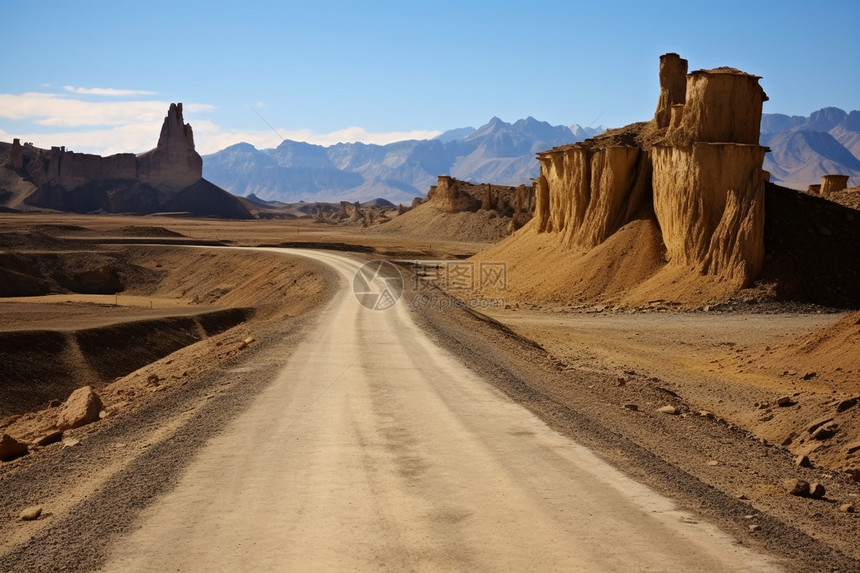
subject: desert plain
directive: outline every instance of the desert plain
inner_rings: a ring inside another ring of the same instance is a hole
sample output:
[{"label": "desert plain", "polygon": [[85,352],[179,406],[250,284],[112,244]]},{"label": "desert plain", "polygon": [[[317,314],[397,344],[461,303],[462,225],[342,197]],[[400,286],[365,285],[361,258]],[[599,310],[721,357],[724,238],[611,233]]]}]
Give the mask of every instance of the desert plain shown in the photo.
[{"label": "desert plain", "polygon": [[[428,292],[415,285],[415,261],[465,261],[487,243],[430,240],[297,219],[242,221],[96,215],[0,214],[4,247],[35,269],[51,260],[45,295],[0,299],[3,377],[27,384],[3,388],[1,432],[30,445],[29,454],[0,465],[3,535],[0,557],[4,570],[33,570],[58,566],[87,570],[111,563],[112,552],[160,497],[174,489],[210,441],[221,435],[231,419],[252,408],[290,352],[326,313],[332,296],[345,285],[324,262],[290,253],[253,250],[282,246],[336,254],[359,262],[385,260],[399,266],[405,283],[400,305],[437,345],[466,364],[474,377],[506,401],[530,412],[554,435],[567,436],[636,481],[673,500],[681,523],[713,522],[740,546],[768,555],[791,570],[850,570],[857,562],[858,446],[860,433],[855,410],[860,392],[857,314],[810,304],[739,299],[693,308],[654,303],[639,306],[539,303],[510,299],[490,310],[438,302],[451,296],[434,290],[434,304],[421,304]],[[103,404],[99,421],[57,433],[56,414],[72,389],[87,384],[97,392]],[[230,457],[268,447],[279,430],[260,424],[258,440],[227,446]],[[475,565],[466,554],[428,557],[425,565],[442,568]],[[824,496],[787,495],[786,479],[823,485]],[[414,562],[415,555],[392,552],[363,561],[381,568]],[[112,294],[93,294],[100,282],[119,281]],[[838,431],[830,437],[815,436],[815,429],[835,422]],[[40,507],[39,519],[21,520],[21,511]],[[748,568],[750,556],[733,556],[740,571]],[[384,346],[375,360],[399,363],[404,357],[385,357]],[[546,566],[559,565],[551,552],[544,555]],[[263,489],[265,499],[278,498],[277,491]],[[520,428],[518,436],[531,436],[532,428]],[[93,278],[91,270],[114,269]],[[347,562],[322,560],[336,568]]]}]

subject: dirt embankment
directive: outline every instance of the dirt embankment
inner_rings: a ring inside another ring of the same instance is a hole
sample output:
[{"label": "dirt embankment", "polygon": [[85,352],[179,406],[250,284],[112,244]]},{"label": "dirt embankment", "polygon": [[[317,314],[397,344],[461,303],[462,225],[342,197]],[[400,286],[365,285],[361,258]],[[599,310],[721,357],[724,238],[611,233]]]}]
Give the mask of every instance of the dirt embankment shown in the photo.
[{"label": "dirt embankment", "polygon": [[[0,431],[33,445],[50,432],[56,415],[54,408],[77,388],[89,384],[101,395],[108,416],[132,409],[151,392],[162,391],[169,383],[183,383],[247,348],[259,335],[284,318],[300,314],[325,298],[325,271],[310,261],[269,253],[248,254],[237,250],[200,248],[137,246],[84,247],[38,230],[0,235],[0,244],[14,247],[0,254],[0,260],[7,271],[15,262],[18,275],[45,286],[36,293],[25,289],[14,294],[51,294],[0,300],[0,310],[5,318],[0,334]],[[93,268],[110,268],[114,283],[111,296],[88,294],[91,290],[69,281],[69,277],[90,273]],[[141,227],[142,237],[176,236],[165,228]],[[116,231],[125,236],[135,236],[134,228],[124,227]],[[0,286],[13,291],[16,283],[0,279]]]}]

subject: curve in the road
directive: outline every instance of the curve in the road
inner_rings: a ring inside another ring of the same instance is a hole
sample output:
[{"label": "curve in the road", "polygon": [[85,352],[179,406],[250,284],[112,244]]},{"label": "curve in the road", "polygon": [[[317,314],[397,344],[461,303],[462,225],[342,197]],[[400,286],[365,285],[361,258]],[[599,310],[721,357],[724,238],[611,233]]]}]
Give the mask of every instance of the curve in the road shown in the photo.
[{"label": "curve in the road", "polygon": [[614,470],[585,448],[549,429],[543,422],[493,388],[436,345],[414,323],[403,301],[385,311],[368,310],[353,296],[350,284],[363,261],[342,254],[291,249],[282,252],[313,257],[337,270],[342,287],[280,373],[239,417],[201,451],[176,488],[144,511],[138,528],[114,546],[106,571],[217,570],[397,570],[766,571],[778,568],[775,560],[745,548],[712,526],[676,509],[672,502]]}]

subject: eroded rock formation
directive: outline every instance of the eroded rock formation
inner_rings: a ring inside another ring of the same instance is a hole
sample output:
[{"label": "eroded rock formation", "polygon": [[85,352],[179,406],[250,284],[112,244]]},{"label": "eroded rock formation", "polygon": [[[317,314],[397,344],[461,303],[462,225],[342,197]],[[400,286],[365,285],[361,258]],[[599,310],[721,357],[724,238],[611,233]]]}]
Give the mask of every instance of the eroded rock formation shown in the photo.
[{"label": "eroded rock formation", "polygon": [[520,228],[533,217],[535,206],[535,189],[530,186],[522,185],[515,187],[487,184],[473,184],[445,175],[440,175],[436,186],[432,186],[427,194],[427,200],[438,210],[449,213],[485,211],[493,212],[498,216],[511,218],[511,231]]},{"label": "eroded rock formation", "polygon": [[577,144],[558,147],[539,154],[541,173],[536,182],[536,224],[539,232],[560,233],[565,246],[585,251],[595,248],[633,218],[654,216],[660,228],[668,262],[727,280],[738,287],[747,285],[760,271],[764,256],[764,188],[769,175],[761,169],[766,148],[758,145],[762,103],[768,99],[758,83],[759,78],[728,67],[687,73],[687,62],[675,54],[665,54],[660,61],[660,94],[654,120],[614,130]]},{"label": "eroded rock formation", "polygon": [[820,185],[819,191],[821,195],[826,196],[846,189],[848,185],[849,176],[845,175],[830,174],[822,176],[822,182]]},{"label": "eroded rock formation", "polygon": [[160,211],[188,212],[192,214],[233,218],[249,218],[251,213],[235,198],[202,178],[202,157],[195,151],[192,128],[184,122],[182,104],[170,104],[155,148],[142,154],[122,153],[105,157],[68,151],[63,147],[52,147],[49,151],[15,140],[11,145],[8,159],[3,166],[36,186],[36,190],[23,201],[28,205],[64,211],[81,212],[99,211],[147,214]]}]

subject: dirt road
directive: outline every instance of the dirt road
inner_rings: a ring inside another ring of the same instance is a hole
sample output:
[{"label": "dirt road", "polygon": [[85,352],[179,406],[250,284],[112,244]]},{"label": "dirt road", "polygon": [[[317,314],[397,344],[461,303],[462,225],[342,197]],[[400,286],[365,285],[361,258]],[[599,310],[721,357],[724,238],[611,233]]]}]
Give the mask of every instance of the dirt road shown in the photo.
[{"label": "dirt road", "polygon": [[489,385],[436,345],[415,325],[404,302],[380,312],[361,307],[349,287],[361,262],[344,255],[292,250],[327,263],[340,274],[341,288],[275,379],[246,410],[198,453],[176,488],[142,512],[139,527],[115,544],[106,571],[223,570],[572,570],[592,571],[671,570],[722,571],[774,570],[776,561],[748,550],[713,527],[675,509],[671,501],[621,475],[584,448],[557,433]]}]

